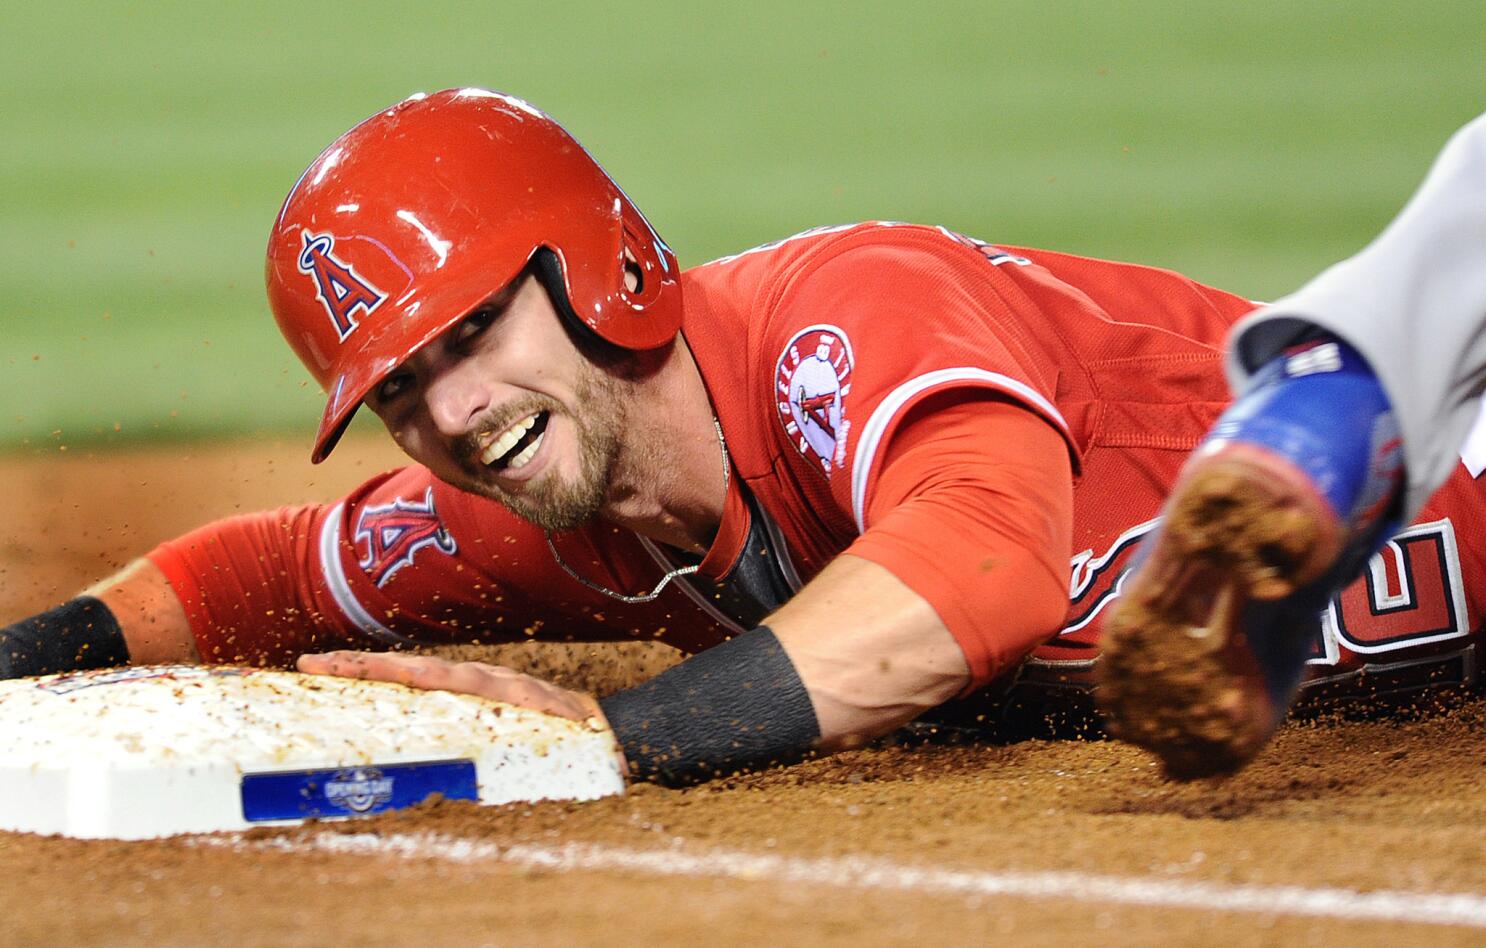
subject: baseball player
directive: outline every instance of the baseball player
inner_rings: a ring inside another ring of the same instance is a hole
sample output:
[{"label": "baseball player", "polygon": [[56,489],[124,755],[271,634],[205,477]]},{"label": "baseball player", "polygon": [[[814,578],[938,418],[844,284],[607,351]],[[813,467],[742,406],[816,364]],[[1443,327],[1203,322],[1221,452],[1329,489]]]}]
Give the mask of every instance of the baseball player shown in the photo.
[{"label": "baseball player", "polygon": [[[312,455],[322,460],[361,404],[375,412],[415,464],[372,479],[335,504],[291,507],[223,520],[166,543],[81,597],[3,630],[2,673],[15,676],[126,661],[293,662],[310,672],[366,676],[470,692],[610,725],[635,776],[677,783],[852,745],[996,683],[1046,689],[1087,688],[1105,614],[1184,459],[1228,403],[1219,344],[1252,303],[1163,270],[989,244],[939,228],[877,222],[818,229],[684,271],[645,217],[564,129],[523,100],[468,88],[415,97],[373,116],[326,148],[295,184],[272,228],[267,263],[268,294],[281,331],[329,396]],[[1375,563],[1374,582],[1348,588],[1316,623],[1306,656],[1329,688],[1367,673],[1401,686],[1472,675],[1474,603],[1465,574],[1486,571],[1478,486],[1460,467],[1445,490]],[[653,636],[692,655],[650,682],[599,701],[505,669],[394,654],[409,645],[536,638],[618,640]]]},{"label": "baseball player", "polygon": [[[1282,720],[1303,674],[1307,643],[1318,607],[1354,577],[1400,524],[1416,516],[1437,488],[1460,470],[1460,446],[1478,417],[1486,363],[1486,115],[1453,135],[1411,202],[1369,247],[1237,325],[1229,345],[1228,368],[1238,397],[1184,471],[1166,510],[1164,525],[1111,617],[1103,699],[1119,734],[1158,753],[1174,776],[1202,776],[1236,770],[1254,755]],[[1465,462],[1477,476],[1486,465],[1479,442],[1467,447]]]}]

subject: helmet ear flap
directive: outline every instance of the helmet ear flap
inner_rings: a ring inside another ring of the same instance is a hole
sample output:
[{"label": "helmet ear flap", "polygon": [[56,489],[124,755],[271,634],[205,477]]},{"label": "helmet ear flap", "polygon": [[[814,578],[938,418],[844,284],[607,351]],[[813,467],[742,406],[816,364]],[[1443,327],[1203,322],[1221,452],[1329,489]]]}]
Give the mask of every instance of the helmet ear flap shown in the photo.
[{"label": "helmet ear flap", "polygon": [[613,345],[605,340],[590,326],[577,316],[569,296],[562,261],[557,252],[546,246],[541,246],[534,251],[530,266],[542,285],[564,324],[574,334],[583,340],[603,348],[608,348]]},{"label": "helmet ear flap", "polygon": [[674,279],[675,275],[669,272],[668,261],[658,238],[644,220],[633,221],[627,213],[622,221],[621,242],[623,285],[618,290],[631,306],[640,310],[647,309],[659,296],[667,278]]}]

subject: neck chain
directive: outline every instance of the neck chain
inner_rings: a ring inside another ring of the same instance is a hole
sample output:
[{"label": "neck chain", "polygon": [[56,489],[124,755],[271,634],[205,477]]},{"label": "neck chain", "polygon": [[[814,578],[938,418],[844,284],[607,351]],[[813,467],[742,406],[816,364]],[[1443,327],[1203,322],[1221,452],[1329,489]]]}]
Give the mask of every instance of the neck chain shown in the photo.
[{"label": "neck chain", "polygon": [[[565,562],[553,542],[549,531],[544,531],[548,547],[555,561],[568,576],[587,588],[627,604],[639,604],[654,601],[673,580],[696,573],[700,564],[671,569],[648,594],[630,595],[617,592],[584,578]],[[725,495],[730,479],[730,466],[726,442],[719,420],[714,415],[713,422],[721,453]]]}]

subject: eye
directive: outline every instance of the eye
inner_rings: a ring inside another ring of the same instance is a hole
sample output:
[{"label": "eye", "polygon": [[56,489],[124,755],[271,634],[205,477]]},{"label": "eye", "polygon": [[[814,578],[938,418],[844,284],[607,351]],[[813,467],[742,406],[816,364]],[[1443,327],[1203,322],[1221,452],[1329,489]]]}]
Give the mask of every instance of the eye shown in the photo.
[{"label": "eye", "polygon": [[487,329],[495,319],[496,313],[489,309],[482,309],[471,313],[460,321],[453,330],[451,342],[454,346],[458,347],[467,345]]},{"label": "eye", "polygon": [[411,386],[413,379],[411,373],[405,372],[396,372],[384,380],[374,391],[375,400],[379,404],[386,404],[394,400]]}]

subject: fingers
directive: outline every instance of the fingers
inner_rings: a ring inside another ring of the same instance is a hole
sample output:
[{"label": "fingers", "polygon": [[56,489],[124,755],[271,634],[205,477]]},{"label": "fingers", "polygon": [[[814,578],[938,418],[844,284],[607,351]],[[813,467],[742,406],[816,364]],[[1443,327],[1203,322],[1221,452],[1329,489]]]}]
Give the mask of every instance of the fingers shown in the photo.
[{"label": "fingers", "polygon": [[346,651],[333,652],[301,655],[296,662],[296,669],[304,673],[347,677],[363,677],[357,673],[365,654]]},{"label": "fingers", "polygon": [[[440,690],[473,695],[576,721],[596,720],[601,727],[608,728],[604,714],[596,699],[589,695],[568,690],[506,667],[474,662],[454,663],[428,656],[342,651],[302,655],[295,665],[303,673],[392,682],[426,690]],[[615,750],[622,773],[628,778],[628,765],[616,741]]]},{"label": "fingers", "polygon": [[498,692],[498,700],[572,720],[582,720],[589,716],[577,700],[574,693],[540,680],[516,673],[506,676],[488,678],[488,687],[494,692]]},{"label": "fingers", "polygon": [[574,720],[584,720],[594,715],[594,702],[588,697],[505,667],[475,662],[455,663],[429,656],[343,651],[303,655],[297,661],[298,670],[305,673],[391,682],[427,690],[441,690],[474,695]]},{"label": "fingers", "polygon": [[380,680],[428,689],[461,690],[447,685],[451,663],[433,657],[346,651],[337,651],[326,653],[301,656],[297,662],[297,669],[305,673],[328,675],[366,680]]},{"label": "fingers", "polygon": [[437,687],[472,694],[574,720],[584,720],[590,715],[579,694],[506,667],[474,662],[444,663],[436,676],[418,677],[411,683],[419,687]]}]

